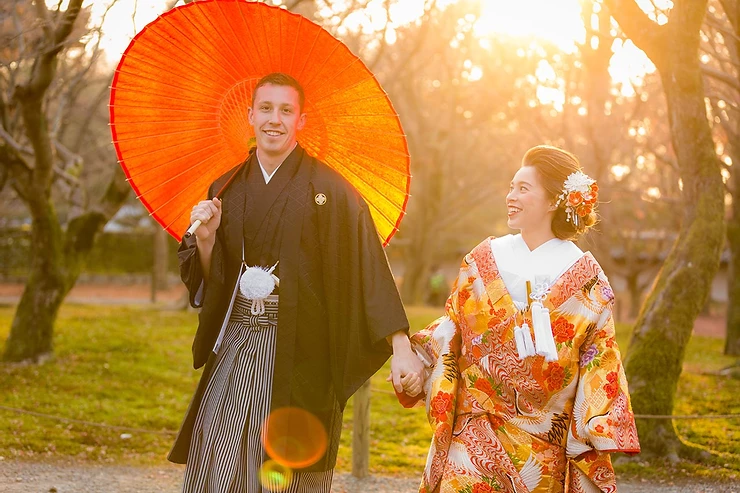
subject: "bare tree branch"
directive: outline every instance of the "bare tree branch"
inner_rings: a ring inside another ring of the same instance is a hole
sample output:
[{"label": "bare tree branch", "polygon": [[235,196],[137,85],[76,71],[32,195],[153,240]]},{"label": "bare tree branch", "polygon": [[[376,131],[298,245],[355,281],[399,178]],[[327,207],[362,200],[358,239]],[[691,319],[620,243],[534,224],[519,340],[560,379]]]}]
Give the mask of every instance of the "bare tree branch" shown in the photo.
[{"label": "bare tree branch", "polygon": [[737,78],[731,76],[727,73],[702,63],[701,68],[703,74],[716,80],[724,83],[731,87],[736,91],[740,91],[740,83]]},{"label": "bare tree branch", "polygon": [[[8,145],[11,148],[15,151],[20,159],[23,159],[22,155],[25,154],[29,156],[34,156],[33,148],[25,147],[18,143],[10,134],[6,132],[4,128],[0,127],[0,136]],[[28,165],[29,170],[32,169],[32,166]]]},{"label": "bare tree branch", "polygon": [[44,32],[46,39],[53,39],[53,30],[49,18],[49,12],[44,1],[37,1],[33,2],[36,8],[38,18],[41,20],[41,25]]},{"label": "bare tree branch", "polygon": [[667,41],[666,26],[661,26],[652,21],[642,10],[634,0],[604,0],[605,4],[621,28],[629,38],[645,52],[656,65],[664,59],[669,48]]}]

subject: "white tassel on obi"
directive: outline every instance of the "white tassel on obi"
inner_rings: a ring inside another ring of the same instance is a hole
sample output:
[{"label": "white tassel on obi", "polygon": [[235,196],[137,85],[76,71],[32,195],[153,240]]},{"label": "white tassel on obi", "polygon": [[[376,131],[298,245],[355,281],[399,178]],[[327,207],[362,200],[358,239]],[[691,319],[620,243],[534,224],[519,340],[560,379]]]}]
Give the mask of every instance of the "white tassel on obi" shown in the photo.
[{"label": "white tassel on obi", "polygon": [[279,278],[273,274],[278,262],[269,269],[261,267],[248,267],[241,276],[239,283],[239,288],[244,297],[252,301],[251,312],[252,315],[261,315],[265,313],[265,306],[264,301],[274,290],[276,286],[279,286]]},{"label": "white tassel on obi", "polygon": [[536,284],[532,291],[530,297],[533,301],[530,306],[535,336],[535,345],[536,353],[545,357],[546,361],[558,361],[558,355],[552,331],[549,309],[545,308],[542,303],[550,290],[547,282]]},{"label": "white tassel on obi", "polygon": [[[548,361],[558,360],[557,350],[552,332],[549,310],[544,307],[544,301],[549,293],[549,289],[571,266],[582,257],[583,253],[574,243],[556,238],[551,239],[531,250],[520,234],[500,237],[491,240],[491,250],[505,287],[520,314],[514,332],[517,351],[520,359],[541,354]],[[527,319],[529,326],[523,320],[525,314],[530,315]],[[533,328],[534,343],[529,327]],[[533,280],[534,289],[530,289]]]},{"label": "white tassel on obi", "polygon": [[517,325],[515,328],[514,333],[518,353],[520,359],[525,359],[526,357],[533,356],[536,354],[530,331],[529,326],[525,321],[522,326]]},{"label": "white tassel on obi", "polygon": [[550,318],[550,312],[539,301],[532,304],[532,314],[535,336],[536,353],[545,356],[546,361],[558,361],[558,355],[557,350],[553,336]]}]

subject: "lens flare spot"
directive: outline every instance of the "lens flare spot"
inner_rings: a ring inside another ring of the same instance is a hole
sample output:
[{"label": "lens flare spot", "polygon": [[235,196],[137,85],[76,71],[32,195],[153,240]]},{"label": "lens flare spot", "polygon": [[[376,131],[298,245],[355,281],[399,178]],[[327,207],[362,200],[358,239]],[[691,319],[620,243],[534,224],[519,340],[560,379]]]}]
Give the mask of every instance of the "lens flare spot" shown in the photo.
[{"label": "lens flare spot", "polygon": [[323,425],[319,419],[308,411],[293,407],[284,407],[276,410],[270,414],[263,427],[262,438],[265,450],[274,461],[288,468],[299,469],[311,466],[320,460],[327,450],[327,435]]},{"label": "lens flare spot", "polygon": [[279,492],[288,488],[291,484],[293,477],[293,473],[291,469],[278,463],[273,460],[268,460],[260,467],[260,481],[264,488],[272,492]]}]

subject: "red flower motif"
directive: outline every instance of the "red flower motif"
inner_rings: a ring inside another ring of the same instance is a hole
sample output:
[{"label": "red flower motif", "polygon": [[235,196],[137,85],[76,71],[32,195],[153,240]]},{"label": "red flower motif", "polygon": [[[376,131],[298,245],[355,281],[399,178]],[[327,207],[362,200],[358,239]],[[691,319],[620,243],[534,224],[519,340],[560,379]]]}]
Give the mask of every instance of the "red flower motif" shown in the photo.
[{"label": "red flower motif", "polygon": [[549,364],[547,368],[543,374],[545,377],[547,385],[550,390],[554,390],[562,388],[564,382],[565,376],[565,372],[562,366],[554,362]]},{"label": "red flower motif", "polygon": [[574,325],[568,322],[568,320],[563,317],[559,317],[553,324],[553,334],[556,342],[561,343],[571,340],[574,336]]},{"label": "red flower motif", "polygon": [[594,193],[598,192],[599,188],[596,182],[591,185],[591,189],[592,193]]},{"label": "red flower motif", "polygon": [[504,423],[504,420],[497,416],[493,415],[489,415],[489,422],[490,422],[493,429],[498,429],[502,427]]},{"label": "red flower motif", "polygon": [[595,450],[591,450],[581,455],[583,456],[580,456],[588,463],[590,463],[594,461],[598,458],[598,454]]},{"label": "red flower motif", "polygon": [[488,379],[484,378],[477,378],[474,384],[474,388],[475,388],[485,393],[491,397],[495,392],[491,384]]},{"label": "red flower motif", "polygon": [[464,289],[459,292],[458,297],[458,306],[461,308],[470,297],[471,293],[468,289]]},{"label": "red flower motif", "polygon": [[598,433],[602,433],[604,432],[604,428],[603,425],[600,424],[596,426],[595,425],[594,430]]},{"label": "red flower motif", "polygon": [[444,392],[440,392],[433,397],[430,403],[430,412],[438,421],[445,422],[447,421],[447,413],[452,410],[452,402],[453,398],[452,394]]},{"label": "red flower motif", "polygon": [[475,484],[474,484],[472,488],[472,493],[492,493],[493,491],[492,487],[488,484],[483,482],[479,482]]},{"label": "red flower motif", "polygon": [[604,389],[607,395],[607,398],[612,399],[616,397],[619,391],[618,377],[617,372],[613,371],[607,374],[607,379],[608,383],[604,385]]},{"label": "red flower motif", "polygon": [[583,200],[583,196],[582,196],[581,192],[576,191],[572,192],[568,195],[568,204],[571,206],[576,206],[580,204]]}]

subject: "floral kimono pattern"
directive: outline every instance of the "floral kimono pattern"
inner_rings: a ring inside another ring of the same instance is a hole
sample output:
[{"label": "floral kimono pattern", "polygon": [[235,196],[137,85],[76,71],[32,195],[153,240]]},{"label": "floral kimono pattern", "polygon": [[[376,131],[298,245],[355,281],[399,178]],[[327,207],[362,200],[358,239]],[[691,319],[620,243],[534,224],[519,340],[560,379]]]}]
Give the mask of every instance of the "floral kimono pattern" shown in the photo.
[{"label": "floral kimono pattern", "polygon": [[614,296],[606,277],[593,256],[588,252],[556,280],[543,304],[549,309],[559,360],[547,363],[542,355],[519,359],[514,338],[514,327],[526,320],[532,328],[529,312],[518,312],[500,276],[488,238],[466,256],[446,306],[446,314],[412,337],[412,344],[431,371],[424,386],[427,413],[433,436],[420,493],[485,493],[497,491],[515,493],[616,492],[616,482],[609,452],[639,453],[638,438],[619,350],[616,343],[612,311]]}]

